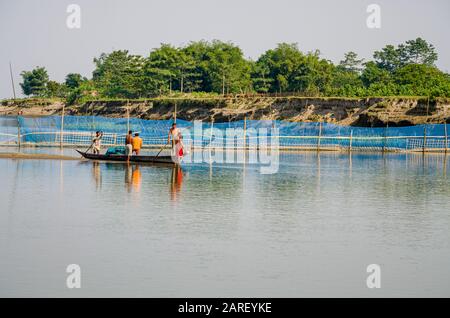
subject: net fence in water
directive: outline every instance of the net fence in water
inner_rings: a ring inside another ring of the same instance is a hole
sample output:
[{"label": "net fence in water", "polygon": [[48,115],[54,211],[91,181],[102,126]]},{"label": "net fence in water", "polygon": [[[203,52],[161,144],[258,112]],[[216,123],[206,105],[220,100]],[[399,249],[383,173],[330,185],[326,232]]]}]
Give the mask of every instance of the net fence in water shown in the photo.
[{"label": "net fence in water", "polygon": [[[447,134],[449,126],[444,124],[423,125],[404,127],[388,127],[374,128],[342,126],[326,123],[312,123],[290,122],[274,120],[246,120],[222,123],[200,122],[194,122],[177,119],[177,126],[182,129],[185,146],[197,142],[197,146],[208,147],[227,147],[231,145],[226,138],[229,132],[233,133],[233,146],[238,147],[262,146],[262,134],[266,138],[267,148],[276,144],[281,149],[315,149],[340,150],[344,149],[394,151],[445,151],[449,148]],[[18,117],[0,118],[0,144],[17,144],[79,146],[91,144],[96,131],[104,131],[102,144],[106,146],[121,145],[125,143],[125,135],[129,129],[140,134],[145,146],[161,146],[167,142],[167,134],[174,120],[148,120],[133,118],[109,118],[97,116],[72,116],[24,117]]]}]

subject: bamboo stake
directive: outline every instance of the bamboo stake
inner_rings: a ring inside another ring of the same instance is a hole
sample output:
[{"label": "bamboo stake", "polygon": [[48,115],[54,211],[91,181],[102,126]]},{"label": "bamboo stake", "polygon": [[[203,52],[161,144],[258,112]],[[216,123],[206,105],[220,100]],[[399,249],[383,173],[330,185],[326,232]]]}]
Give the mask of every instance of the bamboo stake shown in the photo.
[{"label": "bamboo stake", "polygon": [[211,165],[212,163],[212,152],[211,148],[213,132],[214,122],[214,118],[211,118],[211,129],[209,141],[209,159]]},{"label": "bamboo stake", "polygon": [[18,133],[18,146],[20,149],[21,145],[21,134],[20,125],[19,116],[17,117]]},{"label": "bamboo stake", "polygon": [[448,150],[448,138],[447,125],[445,122],[444,126],[445,136],[445,154],[447,154]]},{"label": "bamboo stake", "polygon": [[10,73],[11,81],[13,93],[14,101],[16,98],[15,87],[14,82],[12,68],[11,62],[9,63]]},{"label": "bamboo stake", "polygon": [[319,131],[317,145],[317,151],[320,151],[321,138],[322,134],[322,122],[320,122],[319,125]]},{"label": "bamboo stake", "polygon": [[181,76],[180,87],[180,92],[183,93],[184,93],[184,75],[183,72]]},{"label": "bamboo stake", "polygon": [[222,82],[222,94],[224,97],[225,93],[225,75],[223,71]]},{"label": "bamboo stake", "polygon": [[247,123],[247,119],[245,115],[244,117],[244,126],[243,135],[244,133],[243,138],[243,147],[245,151],[246,148],[246,137]]},{"label": "bamboo stake", "polygon": [[64,147],[63,146],[63,140],[64,122],[65,106],[65,104],[63,104],[61,119],[61,123],[60,136],[60,148]]},{"label": "bamboo stake", "polygon": [[423,146],[422,151],[423,149],[423,153],[425,153],[426,144],[427,140],[426,130],[426,126],[424,126]]},{"label": "bamboo stake", "polygon": [[174,113],[173,115],[174,121],[175,124],[177,120],[177,103],[175,101],[174,109]]},{"label": "bamboo stake", "polygon": [[349,151],[352,151],[352,144],[353,130],[351,130],[350,135],[349,147]]},{"label": "bamboo stake", "polygon": [[127,112],[127,134],[130,130],[130,119],[129,104],[129,100],[127,100],[127,108],[126,106]]}]

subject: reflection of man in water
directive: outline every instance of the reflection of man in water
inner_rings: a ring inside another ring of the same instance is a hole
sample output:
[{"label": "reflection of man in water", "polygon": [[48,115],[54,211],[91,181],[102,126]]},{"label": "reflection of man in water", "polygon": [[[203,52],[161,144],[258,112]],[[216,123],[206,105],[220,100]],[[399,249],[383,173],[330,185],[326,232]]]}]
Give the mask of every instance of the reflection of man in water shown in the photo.
[{"label": "reflection of man in water", "polygon": [[127,163],[125,174],[125,181],[126,187],[129,192],[132,190],[139,192],[140,190],[142,179],[141,172],[139,168],[139,165],[133,165],[132,167],[128,164]]},{"label": "reflection of man in water", "polygon": [[141,172],[139,168],[139,165],[135,165],[133,168],[132,177],[132,184],[134,191],[138,192],[140,191],[141,183]]},{"label": "reflection of man in water", "polygon": [[96,186],[97,189],[100,189],[101,187],[102,180],[101,175],[100,163],[95,161],[92,161],[93,166],[92,170],[93,176]]},{"label": "reflection of man in water", "polygon": [[183,173],[181,168],[178,164],[172,168],[171,182],[170,189],[171,200],[177,201],[177,194],[181,191],[181,187],[183,180]]}]

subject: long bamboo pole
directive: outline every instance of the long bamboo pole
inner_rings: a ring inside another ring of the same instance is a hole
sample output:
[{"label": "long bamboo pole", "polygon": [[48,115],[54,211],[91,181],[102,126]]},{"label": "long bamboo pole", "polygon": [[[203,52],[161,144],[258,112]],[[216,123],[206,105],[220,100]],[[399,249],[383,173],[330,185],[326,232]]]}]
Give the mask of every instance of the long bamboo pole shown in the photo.
[{"label": "long bamboo pole", "polygon": [[20,150],[21,144],[21,132],[20,125],[19,116],[17,116],[17,120],[18,134],[18,146]]},{"label": "long bamboo pole", "polygon": [[174,110],[173,116],[174,120],[174,123],[176,123],[177,119],[177,104],[175,101]]},{"label": "long bamboo pole", "polygon": [[126,106],[127,114],[127,135],[130,130],[130,119],[129,104],[129,100],[127,100],[127,108]]},{"label": "long bamboo pole", "polygon": [[322,134],[322,122],[320,122],[319,125],[319,130],[317,144],[317,151],[320,151],[321,140]]},{"label": "long bamboo pole", "polygon": [[248,117],[244,116],[244,122],[243,137],[243,147],[245,151],[246,148],[246,138],[247,122],[247,118]]},{"label": "long bamboo pole", "polygon": [[212,116],[211,121],[211,129],[209,141],[209,159],[211,165],[212,162],[212,152],[211,147],[212,143],[213,131],[214,123],[214,119]]},{"label": "long bamboo pole", "polygon": [[65,108],[65,104],[63,103],[61,119],[61,123],[60,136],[60,148],[64,147],[63,146],[64,127],[64,122]]},{"label": "long bamboo pole", "polygon": [[12,87],[14,100],[15,99],[16,99],[15,87],[14,82],[12,68],[11,61],[9,64],[10,74]]},{"label": "long bamboo pole", "polygon": [[352,146],[353,132],[353,128],[350,133],[349,149],[349,151],[352,151]]},{"label": "long bamboo pole", "polygon": [[424,130],[423,143],[422,152],[425,153],[427,138],[426,126],[424,126]]},{"label": "long bamboo pole", "polygon": [[448,138],[447,125],[448,124],[444,123],[445,139],[445,154],[447,154],[448,150]]}]

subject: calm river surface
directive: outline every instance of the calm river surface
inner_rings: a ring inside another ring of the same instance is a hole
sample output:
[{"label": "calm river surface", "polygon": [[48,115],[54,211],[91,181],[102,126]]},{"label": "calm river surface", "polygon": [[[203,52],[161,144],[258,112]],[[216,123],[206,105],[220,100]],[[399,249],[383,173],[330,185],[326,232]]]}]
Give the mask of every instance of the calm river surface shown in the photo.
[{"label": "calm river surface", "polygon": [[[393,296],[450,296],[450,166],[444,155],[380,154],[311,153],[281,154],[279,173],[263,176],[255,166],[194,164],[185,166],[181,170],[163,167],[73,161],[0,159],[1,190],[0,199],[0,296],[60,296],[64,297],[99,296],[176,297],[294,297],[313,296],[370,297]],[[81,289],[66,288],[66,266],[73,263],[81,266]],[[366,283],[368,265],[373,263],[381,266],[381,289],[368,289]],[[40,148],[40,152],[53,153],[59,151]],[[74,155],[73,150],[65,149],[65,154]],[[0,151],[12,151],[11,147]]]}]

